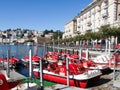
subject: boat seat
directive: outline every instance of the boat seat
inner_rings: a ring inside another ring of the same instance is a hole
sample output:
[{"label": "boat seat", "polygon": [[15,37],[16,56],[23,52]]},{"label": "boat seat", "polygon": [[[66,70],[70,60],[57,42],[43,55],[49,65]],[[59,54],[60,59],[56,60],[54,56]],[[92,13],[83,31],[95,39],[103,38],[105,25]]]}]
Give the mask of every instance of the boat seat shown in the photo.
[{"label": "boat seat", "polygon": [[106,60],[110,60],[110,55],[109,55],[104,56],[108,59]]},{"label": "boat seat", "polygon": [[106,62],[107,58],[106,60],[105,56],[102,57],[103,62]]},{"label": "boat seat", "polygon": [[59,75],[64,76],[66,76],[66,66],[61,66],[59,71]]}]

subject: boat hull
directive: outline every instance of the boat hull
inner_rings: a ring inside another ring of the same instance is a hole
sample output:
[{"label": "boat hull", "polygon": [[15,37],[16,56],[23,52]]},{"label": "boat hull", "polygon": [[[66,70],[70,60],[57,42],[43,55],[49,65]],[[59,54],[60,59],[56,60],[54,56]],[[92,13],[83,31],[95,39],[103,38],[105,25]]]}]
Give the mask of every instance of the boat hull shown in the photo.
[{"label": "boat hull", "polygon": [[[84,80],[78,80],[71,78],[70,78],[69,82],[70,86],[73,86],[82,88],[86,88],[87,87],[89,82],[95,82],[97,79],[97,82],[100,78],[100,75],[93,78]],[[67,78],[64,76],[52,75],[44,73],[43,76],[44,79],[49,81],[58,83],[67,85]],[[36,71],[34,71],[34,75],[38,78],[40,77],[40,73]]]}]

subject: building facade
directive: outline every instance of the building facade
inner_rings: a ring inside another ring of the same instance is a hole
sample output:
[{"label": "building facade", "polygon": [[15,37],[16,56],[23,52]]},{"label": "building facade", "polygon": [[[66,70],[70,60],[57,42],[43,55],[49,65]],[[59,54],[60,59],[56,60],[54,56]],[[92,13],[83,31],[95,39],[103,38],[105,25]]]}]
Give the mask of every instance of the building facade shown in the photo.
[{"label": "building facade", "polygon": [[[99,27],[101,27],[103,25],[110,24],[108,25],[115,26],[119,26],[120,24],[120,0],[93,0],[93,2],[92,2],[84,9],[78,14],[80,15],[77,15],[76,20],[77,20],[76,25],[77,25],[76,29],[70,29],[71,31],[69,32],[73,32],[77,30],[77,32],[79,32],[81,34],[85,34],[87,30],[91,30],[93,32],[97,32]],[[67,28],[65,28],[64,38],[66,37],[65,35],[69,35],[67,36],[72,35],[66,32],[67,30]],[[65,26],[67,26],[66,24]],[[69,26],[69,23],[68,24]]]},{"label": "building facade", "polygon": [[77,31],[77,19],[75,17],[74,19],[65,24],[65,33],[63,35],[63,39],[66,38],[70,38],[75,36]]}]

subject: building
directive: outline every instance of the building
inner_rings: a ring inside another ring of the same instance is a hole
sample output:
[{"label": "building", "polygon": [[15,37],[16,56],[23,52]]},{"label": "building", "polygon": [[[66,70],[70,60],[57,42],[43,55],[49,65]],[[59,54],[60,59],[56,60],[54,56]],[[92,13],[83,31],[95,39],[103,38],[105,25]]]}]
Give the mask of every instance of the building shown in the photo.
[{"label": "building", "polygon": [[44,37],[52,39],[53,35],[53,33],[49,33],[44,35],[46,36]]},{"label": "building", "polygon": [[77,31],[77,19],[75,17],[74,19],[65,24],[65,33],[63,35],[63,39],[66,38],[70,38],[75,36]]},{"label": "building", "polygon": [[23,43],[28,40],[30,39],[25,37],[24,38],[20,38],[16,41],[19,43]]},{"label": "building", "polygon": [[33,31],[33,35],[41,37],[43,35],[43,31]]},{"label": "building", "polygon": [[97,32],[99,27],[103,25],[110,24],[108,25],[115,26],[119,26],[120,22],[120,0],[93,0],[93,2],[92,2],[78,14],[76,18],[77,22],[76,22],[71,21],[71,23],[74,22],[72,23],[74,24],[71,24],[72,25],[74,26],[75,23],[77,26],[76,28],[72,28],[68,30],[68,28],[66,28],[67,26],[71,25],[70,24],[70,23],[69,23],[65,24],[65,28],[65,33],[63,34],[63,38],[67,38],[67,37],[72,35],[70,34],[76,34],[74,33],[67,33],[70,32],[76,32],[76,30],[81,34],[86,34],[84,33],[88,30],[91,30],[93,32]]}]

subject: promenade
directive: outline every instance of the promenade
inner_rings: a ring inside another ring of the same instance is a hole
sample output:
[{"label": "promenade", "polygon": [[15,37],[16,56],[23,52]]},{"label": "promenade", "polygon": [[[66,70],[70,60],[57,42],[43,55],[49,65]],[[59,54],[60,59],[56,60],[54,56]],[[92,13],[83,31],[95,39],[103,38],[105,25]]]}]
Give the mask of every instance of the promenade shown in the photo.
[{"label": "promenade", "polygon": [[[96,54],[106,53],[106,49],[108,53],[109,49],[107,46],[107,50],[105,47],[100,48],[86,47],[82,47],[76,46],[72,47],[68,46],[60,46],[54,45],[56,46],[46,46],[52,49],[62,50],[65,51],[66,49],[66,51],[70,50],[71,52],[74,51],[75,51],[75,52],[80,50],[81,48],[83,51],[83,52],[87,50],[85,49],[88,49],[90,53],[94,54],[96,53]],[[115,49],[111,48],[110,47],[110,52],[114,52]],[[95,52],[95,53],[94,53],[94,52]]]}]

